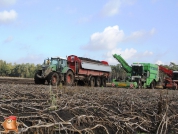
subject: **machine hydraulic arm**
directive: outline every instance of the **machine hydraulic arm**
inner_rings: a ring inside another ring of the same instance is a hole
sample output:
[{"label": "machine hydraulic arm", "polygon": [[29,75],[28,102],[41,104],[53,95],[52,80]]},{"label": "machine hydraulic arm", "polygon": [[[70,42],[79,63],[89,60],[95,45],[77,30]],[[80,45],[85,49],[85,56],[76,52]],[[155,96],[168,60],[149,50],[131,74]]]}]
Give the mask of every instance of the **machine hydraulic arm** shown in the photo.
[{"label": "machine hydraulic arm", "polygon": [[131,73],[132,69],[132,67],[128,65],[128,64],[120,55],[114,54],[113,57],[118,60],[118,63],[119,61],[125,71],[128,73]]},{"label": "machine hydraulic arm", "polygon": [[168,76],[172,78],[173,76],[173,71],[169,69],[168,69],[165,67],[160,65],[159,68],[159,70],[163,72],[168,75]]}]

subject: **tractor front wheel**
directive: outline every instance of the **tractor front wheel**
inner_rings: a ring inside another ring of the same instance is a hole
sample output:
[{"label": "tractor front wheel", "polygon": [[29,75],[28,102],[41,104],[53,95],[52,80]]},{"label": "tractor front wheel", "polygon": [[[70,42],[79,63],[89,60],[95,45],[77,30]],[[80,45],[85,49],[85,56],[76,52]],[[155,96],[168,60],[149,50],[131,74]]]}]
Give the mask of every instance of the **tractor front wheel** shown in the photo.
[{"label": "tractor front wheel", "polygon": [[41,72],[43,71],[39,70],[35,73],[34,80],[35,84],[45,84],[45,79],[40,79],[37,75],[41,76],[40,75],[43,73]]}]

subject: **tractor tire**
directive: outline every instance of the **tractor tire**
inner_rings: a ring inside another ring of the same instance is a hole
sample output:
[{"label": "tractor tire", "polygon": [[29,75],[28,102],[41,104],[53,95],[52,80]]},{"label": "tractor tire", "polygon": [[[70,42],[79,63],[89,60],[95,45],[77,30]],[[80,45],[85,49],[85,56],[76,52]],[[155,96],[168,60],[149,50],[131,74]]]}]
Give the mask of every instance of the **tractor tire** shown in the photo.
[{"label": "tractor tire", "polygon": [[101,85],[101,78],[100,77],[96,77],[96,87],[100,87]]},{"label": "tractor tire", "polygon": [[101,80],[101,86],[106,87],[106,78],[104,76]]},{"label": "tractor tire", "polygon": [[50,85],[55,86],[59,84],[59,77],[58,73],[54,72],[51,72],[49,75],[48,80],[48,84],[52,84]]},{"label": "tractor tire", "polygon": [[93,87],[95,86],[95,78],[92,76],[90,79],[90,86]]},{"label": "tractor tire", "polygon": [[35,73],[34,80],[35,84],[45,84],[45,79],[41,79],[36,75],[41,75],[42,71],[40,70],[39,70]]},{"label": "tractor tire", "polygon": [[65,84],[68,86],[72,86],[74,83],[74,75],[72,71],[70,70],[66,73],[65,80]]}]

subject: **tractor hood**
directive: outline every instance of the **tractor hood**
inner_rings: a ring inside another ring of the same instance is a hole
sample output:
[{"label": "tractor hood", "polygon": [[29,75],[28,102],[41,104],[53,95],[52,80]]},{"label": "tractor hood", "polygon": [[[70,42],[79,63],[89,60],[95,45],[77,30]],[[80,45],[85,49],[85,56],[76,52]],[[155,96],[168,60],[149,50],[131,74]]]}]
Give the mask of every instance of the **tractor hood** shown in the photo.
[{"label": "tractor hood", "polygon": [[49,65],[48,69],[51,69],[51,71],[56,71],[56,65],[52,64],[54,65]]},{"label": "tractor hood", "polygon": [[56,71],[56,65],[47,65],[49,66],[46,65],[42,67],[42,72],[41,76],[39,75],[37,75],[38,78],[42,78],[42,79],[46,78],[49,74],[50,72],[55,71]]}]

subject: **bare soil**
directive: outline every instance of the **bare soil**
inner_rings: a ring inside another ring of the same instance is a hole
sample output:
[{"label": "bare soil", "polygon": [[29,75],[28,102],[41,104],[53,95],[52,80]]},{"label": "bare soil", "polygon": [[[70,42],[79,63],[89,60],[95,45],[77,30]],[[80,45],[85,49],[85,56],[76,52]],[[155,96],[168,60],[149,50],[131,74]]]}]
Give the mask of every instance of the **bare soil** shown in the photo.
[{"label": "bare soil", "polygon": [[13,77],[0,77],[0,83],[9,84],[34,84],[34,78],[27,78]]},{"label": "bare soil", "polygon": [[[59,86],[41,85],[35,85],[33,79],[24,79],[0,78],[0,122],[2,123],[5,117],[13,115],[18,116],[17,120],[20,124],[18,128],[19,133],[26,134],[72,134],[114,134],[144,134],[148,133],[161,134],[173,134],[178,133],[178,90],[154,89],[127,89],[107,87],[94,87],[96,88],[77,86],[68,87],[60,85]],[[0,131],[3,132],[4,128],[0,125]]]}]

